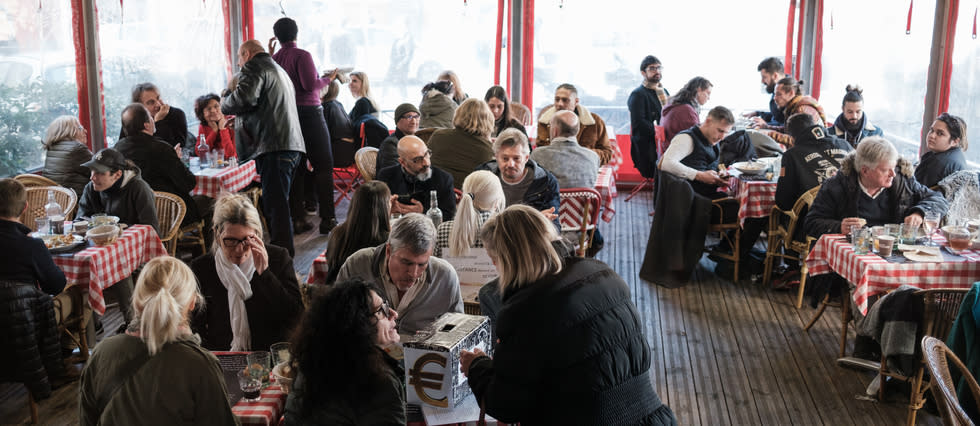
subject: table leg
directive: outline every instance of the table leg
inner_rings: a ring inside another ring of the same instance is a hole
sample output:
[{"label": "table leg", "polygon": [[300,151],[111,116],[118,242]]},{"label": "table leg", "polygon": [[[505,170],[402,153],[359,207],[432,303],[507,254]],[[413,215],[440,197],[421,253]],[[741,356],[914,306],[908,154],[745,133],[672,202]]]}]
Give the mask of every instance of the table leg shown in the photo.
[{"label": "table leg", "polygon": [[839,356],[844,358],[846,350],[846,344],[848,325],[851,318],[851,296],[849,288],[842,289],[841,300],[841,326],[840,347]]}]

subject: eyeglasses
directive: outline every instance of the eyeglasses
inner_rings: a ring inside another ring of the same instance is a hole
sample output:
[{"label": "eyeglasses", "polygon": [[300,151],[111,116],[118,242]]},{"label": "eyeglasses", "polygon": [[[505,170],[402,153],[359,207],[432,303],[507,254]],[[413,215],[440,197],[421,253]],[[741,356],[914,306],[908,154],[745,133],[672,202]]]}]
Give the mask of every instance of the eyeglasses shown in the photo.
[{"label": "eyeglasses", "polygon": [[389,305],[387,301],[383,301],[381,305],[373,314],[381,314],[387,319],[391,319],[394,314]]},{"label": "eyeglasses", "polygon": [[411,159],[409,160],[414,164],[418,165],[420,164],[426,159],[430,158],[432,154],[432,150],[426,150],[425,154]]},{"label": "eyeglasses", "polygon": [[658,65],[656,66],[648,66],[646,69],[646,71],[662,71],[663,67]]},{"label": "eyeglasses", "polygon": [[420,119],[420,115],[416,114],[408,114],[401,116],[401,119],[414,120],[418,120]]},{"label": "eyeglasses", "polygon": [[223,238],[222,243],[224,247],[233,249],[240,245],[244,248],[247,248],[248,242],[251,236],[242,239],[230,238]]}]

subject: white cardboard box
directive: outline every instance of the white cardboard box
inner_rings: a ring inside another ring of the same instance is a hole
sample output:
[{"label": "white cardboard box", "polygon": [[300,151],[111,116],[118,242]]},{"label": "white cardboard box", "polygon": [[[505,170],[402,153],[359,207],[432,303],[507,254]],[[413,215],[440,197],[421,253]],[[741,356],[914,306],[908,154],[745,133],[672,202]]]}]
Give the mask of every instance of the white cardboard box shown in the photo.
[{"label": "white cardboard box", "polygon": [[407,402],[443,408],[454,408],[472,393],[466,378],[460,370],[460,351],[478,348],[490,354],[490,326],[488,317],[461,313],[446,313],[436,319],[430,327],[420,332],[409,341],[403,343],[406,374],[406,386]]}]

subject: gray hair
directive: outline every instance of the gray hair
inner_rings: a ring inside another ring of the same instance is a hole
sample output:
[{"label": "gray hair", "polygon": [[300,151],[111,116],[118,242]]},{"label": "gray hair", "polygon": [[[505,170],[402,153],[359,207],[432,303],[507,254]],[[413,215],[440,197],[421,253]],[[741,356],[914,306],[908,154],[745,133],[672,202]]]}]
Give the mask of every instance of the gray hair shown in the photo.
[{"label": "gray hair", "polygon": [[76,116],[63,115],[58,117],[47,127],[45,137],[43,141],[43,148],[48,149],[54,144],[61,141],[70,140],[78,140],[79,133],[85,132],[81,128],[81,124]]},{"label": "gray hair", "polygon": [[395,223],[391,231],[388,242],[389,243],[391,252],[406,248],[414,254],[418,255],[430,252],[434,249],[436,237],[436,230],[432,222],[424,215],[417,213],[410,213],[405,215]]},{"label": "gray hair", "polygon": [[530,148],[527,136],[519,130],[512,128],[508,128],[499,133],[496,139],[493,143],[493,150],[494,154],[498,153],[502,148],[508,148],[514,146],[521,146],[523,154],[530,154]]},{"label": "gray hair", "polygon": [[883,161],[897,161],[899,155],[897,150],[892,143],[881,137],[875,136],[865,138],[861,140],[856,149],[855,156],[855,168],[860,172],[864,167],[875,168]]}]

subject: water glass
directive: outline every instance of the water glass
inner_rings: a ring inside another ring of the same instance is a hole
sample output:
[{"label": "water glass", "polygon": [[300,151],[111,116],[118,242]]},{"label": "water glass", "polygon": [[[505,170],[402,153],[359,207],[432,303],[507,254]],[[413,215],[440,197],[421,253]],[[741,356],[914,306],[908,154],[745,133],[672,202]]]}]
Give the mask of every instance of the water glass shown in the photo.
[{"label": "water glass", "polygon": [[879,237],[883,235],[887,235],[887,229],[883,226],[875,226],[870,228],[872,237],[873,246],[873,250],[876,254],[880,251],[879,244]]},{"label": "water glass", "polygon": [[901,228],[899,224],[887,224],[883,226],[885,226],[887,234],[892,236],[896,238],[896,240],[899,238],[900,234],[900,230]]},{"label": "water glass", "polygon": [[218,152],[210,152],[209,151],[208,156],[209,167],[214,168],[218,168],[219,166],[218,162],[219,156]]},{"label": "water glass", "polygon": [[257,352],[252,352],[247,355],[247,361],[248,365],[246,369],[253,377],[263,382],[268,382],[269,374],[271,370],[270,364],[271,358],[271,353],[264,351],[255,351]]},{"label": "water glass", "polygon": [[48,217],[36,217],[35,220],[35,224],[37,229],[37,233],[43,235],[49,234],[50,228],[50,223]]},{"label": "water glass", "polygon": [[290,362],[291,358],[289,343],[285,342],[274,343],[270,348],[270,351],[272,355],[273,365],[274,366],[278,365],[285,362],[287,363]]},{"label": "water glass", "polygon": [[899,242],[902,244],[915,244],[917,239],[918,225],[904,223],[900,225],[900,229]]},{"label": "water glass", "polygon": [[859,255],[868,253],[871,233],[867,228],[852,228],[852,243],[854,247],[855,253]]}]

